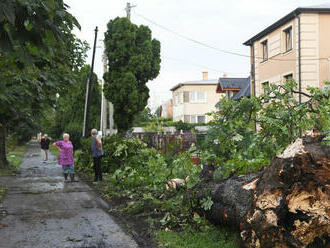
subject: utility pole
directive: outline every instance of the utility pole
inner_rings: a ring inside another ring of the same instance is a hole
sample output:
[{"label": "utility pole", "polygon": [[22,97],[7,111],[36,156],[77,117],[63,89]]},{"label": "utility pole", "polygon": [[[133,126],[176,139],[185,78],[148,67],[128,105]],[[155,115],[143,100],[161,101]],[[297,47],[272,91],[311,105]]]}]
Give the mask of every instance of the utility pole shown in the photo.
[{"label": "utility pole", "polygon": [[89,113],[92,91],[91,92],[93,82],[94,66],[95,55],[97,38],[98,28],[96,25],[95,32],[95,36],[93,50],[92,61],[91,65],[91,69],[89,77],[87,81],[85,103],[84,116],[83,135],[83,137],[87,138],[89,134]]},{"label": "utility pole", "polygon": [[138,5],[131,5],[130,1],[129,3],[128,1],[125,9],[127,14],[127,18],[130,19],[131,17],[131,9],[137,6]]}]

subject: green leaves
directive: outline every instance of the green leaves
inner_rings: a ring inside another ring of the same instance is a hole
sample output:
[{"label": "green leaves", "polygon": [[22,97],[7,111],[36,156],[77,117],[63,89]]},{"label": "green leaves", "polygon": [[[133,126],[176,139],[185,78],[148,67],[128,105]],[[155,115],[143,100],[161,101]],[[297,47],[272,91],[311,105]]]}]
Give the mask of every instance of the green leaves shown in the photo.
[{"label": "green leaves", "polygon": [[24,23],[24,25],[27,31],[31,31],[33,27],[33,23],[32,25],[29,20],[25,20]]},{"label": "green leaves", "polygon": [[308,89],[309,93],[303,93],[304,101],[299,104],[298,97],[299,93],[296,89],[297,87],[295,81],[289,81],[283,84],[272,85],[265,87],[266,93],[259,97],[244,98],[239,102],[223,99],[221,102],[221,108],[220,112],[214,113],[214,120],[208,134],[206,149],[208,153],[212,153],[216,157],[209,157],[208,162],[220,167],[214,175],[218,178],[224,178],[236,174],[244,174],[258,170],[269,163],[272,158],[297,138],[306,130],[315,129],[325,132],[330,129],[330,95],[329,90],[313,89]]},{"label": "green leaves", "polygon": [[[79,25],[74,17],[66,11],[67,7],[62,0],[55,1],[53,0],[27,0],[23,1],[19,0],[5,0],[0,3],[0,53],[3,55],[13,55],[19,58],[22,62],[26,62],[24,58],[28,57],[24,52],[25,48],[30,45],[37,46],[39,50],[43,52],[43,56],[49,55],[49,48],[56,46],[63,46],[64,48],[65,35],[72,30],[74,26],[79,27]],[[55,38],[54,40],[48,40],[49,35],[48,32],[51,32]]]},{"label": "green leaves", "polygon": [[[61,95],[66,90],[76,81],[76,72],[83,66],[86,51],[84,43],[79,41],[72,33],[72,29],[77,25],[76,19],[66,11],[67,7],[62,0],[1,0],[0,5],[0,52],[1,56],[0,63],[0,127],[4,122],[8,128],[8,133],[18,136],[30,136],[40,130],[41,120],[48,124],[53,122],[44,116],[53,114],[57,92]],[[70,125],[71,129],[75,125]]]},{"label": "green leaves", "polygon": [[213,205],[213,202],[211,197],[209,195],[207,198],[203,198],[201,201],[201,207],[206,211],[210,210]]},{"label": "green leaves", "polygon": [[147,104],[149,96],[149,90],[146,83],[158,76],[160,68],[160,42],[152,38],[151,31],[147,26],[137,26],[131,23],[129,19],[125,18],[117,18],[108,22],[108,30],[105,34],[105,42],[108,61],[108,72],[104,74],[104,79],[106,83],[104,87],[105,97],[114,104],[114,119],[120,133],[123,133],[131,127],[134,120],[134,116],[143,110]]}]

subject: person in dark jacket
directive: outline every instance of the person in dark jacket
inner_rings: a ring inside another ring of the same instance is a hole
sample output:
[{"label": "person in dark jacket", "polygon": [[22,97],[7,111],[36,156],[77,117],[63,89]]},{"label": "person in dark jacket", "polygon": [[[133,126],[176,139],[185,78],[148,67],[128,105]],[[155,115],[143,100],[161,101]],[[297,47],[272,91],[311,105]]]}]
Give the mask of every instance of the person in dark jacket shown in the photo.
[{"label": "person in dark jacket", "polygon": [[50,141],[47,134],[44,134],[40,141],[40,145],[42,150],[43,156],[43,160],[45,163],[48,159],[48,154]]},{"label": "person in dark jacket", "polygon": [[93,159],[94,167],[94,171],[95,175],[94,178],[94,182],[102,181],[102,173],[101,162],[103,154],[102,147],[102,142],[100,138],[98,137],[97,136],[97,131],[96,129],[92,129],[91,133],[92,137],[91,150]]}]

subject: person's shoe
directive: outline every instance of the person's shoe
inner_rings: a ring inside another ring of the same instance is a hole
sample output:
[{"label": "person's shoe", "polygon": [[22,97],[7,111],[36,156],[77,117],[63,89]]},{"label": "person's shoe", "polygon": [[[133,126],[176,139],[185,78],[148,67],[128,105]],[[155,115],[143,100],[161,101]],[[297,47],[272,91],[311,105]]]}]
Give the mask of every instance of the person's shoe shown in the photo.
[{"label": "person's shoe", "polygon": [[75,182],[75,174],[70,174],[70,176],[71,182]]},{"label": "person's shoe", "polygon": [[66,182],[68,178],[68,174],[66,173],[65,172],[64,177],[64,178]]}]

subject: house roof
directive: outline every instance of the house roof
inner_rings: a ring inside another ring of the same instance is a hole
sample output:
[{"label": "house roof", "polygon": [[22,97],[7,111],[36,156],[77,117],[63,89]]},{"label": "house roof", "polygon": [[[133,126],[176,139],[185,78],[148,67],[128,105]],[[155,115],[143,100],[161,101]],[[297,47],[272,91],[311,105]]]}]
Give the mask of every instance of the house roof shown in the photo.
[{"label": "house roof", "polygon": [[217,89],[216,88],[217,93],[224,93],[225,91],[232,90],[240,90],[246,87],[246,85],[248,85],[250,81],[249,78],[230,78],[224,77],[226,78],[219,78],[218,82]]},{"label": "house roof", "polygon": [[243,44],[247,46],[250,46],[256,41],[267,35],[269,33],[275,30],[281,26],[285,24],[296,17],[297,16],[302,13],[330,13],[330,3],[326,3],[326,4],[317,5],[305,7],[300,7],[294,10],[282,18],[254,36],[245,42]]},{"label": "house roof", "polygon": [[218,80],[216,79],[212,79],[208,80],[203,80],[189,81],[183,82],[176,85],[169,90],[174,91],[179,88],[185,85],[216,85],[218,84]]},{"label": "house roof", "polygon": [[245,85],[245,87],[241,89],[238,93],[231,98],[231,99],[236,101],[239,100],[245,96],[248,97],[252,96],[251,95],[250,79],[249,78],[249,83]]}]

